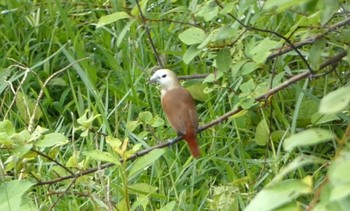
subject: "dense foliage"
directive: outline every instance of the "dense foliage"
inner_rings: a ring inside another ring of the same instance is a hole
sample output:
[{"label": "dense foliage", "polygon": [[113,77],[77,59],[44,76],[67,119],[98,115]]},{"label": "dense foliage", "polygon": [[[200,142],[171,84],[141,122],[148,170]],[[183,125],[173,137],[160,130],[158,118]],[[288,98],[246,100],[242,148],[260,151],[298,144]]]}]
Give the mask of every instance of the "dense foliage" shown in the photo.
[{"label": "dense foliage", "polygon": [[[350,150],[349,146],[350,128],[350,56],[349,52],[350,34],[350,5],[348,1],[326,0],[247,0],[221,1],[217,0],[67,1],[52,1],[0,0],[0,210],[262,210],[350,210]],[[160,67],[170,68],[185,79],[183,84],[195,98],[202,128],[199,137],[202,155],[199,159],[192,159],[185,143],[165,140],[177,137],[168,124],[161,109],[158,88],[147,83],[152,71]]]}]

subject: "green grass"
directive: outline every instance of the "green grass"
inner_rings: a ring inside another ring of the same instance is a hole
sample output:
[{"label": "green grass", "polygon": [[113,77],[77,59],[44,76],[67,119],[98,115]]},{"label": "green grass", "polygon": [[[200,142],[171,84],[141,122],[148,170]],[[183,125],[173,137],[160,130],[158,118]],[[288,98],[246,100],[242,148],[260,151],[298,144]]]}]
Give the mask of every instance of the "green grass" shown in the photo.
[{"label": "green grass", "polygon": [[[185,83],[200,100],[196,101],[201,126],[240,106],[244,108],[243,112],[200,133],[199,138],[202,155],[198,160],[192,158],[185,143],[180,142],[162,150],[155,150],[142,157],[120,164],[117,159],[128,157],[138,150],[146,149],[176,136],[175,132],[170,128],[161,109],[159,89],[147,82],[157,62],[140,17],[127,18],[95,28],[101,17],[119,11],[131,12],[136,4],[123,1],[86,1],[80,2],[42,1],[38,2],[8,0],[0,2],[0,120],[0,188],[10,184],[19,190],[1,189],[0,196],[7,195],[19,200],[24,196],[22,209],[57,210],[243,210],[251,203],[259,207],[275,193],[283,200],[296,193],[295,197],[273,208],[300,210],[308,207],[325,206],[346,210],[348,195],[315,203],[320,199],[319,193],[327,195],[336,185],[327,181],[338,168],[348,162],[344,157],[349,153],[346,144],[349,136],[346,132],[350,121],[348,106],[319,124],[316,117],[322,96],[349,83],[349,55],[340,61],[336,70],[328,75],[296,82],[265,101],[255,102],[255,98],[269,90],[272,68],[277,72],[273,87],[306,70],[305,64],[293,50],[273,60],[258,63],[271,50],[261,42],[267,37],[281,46],[283,40],[271,34],[255,30],[245,31],[229,14],[256,28],[271,30],[290,38],[293,43],[304,41],[307,37],[322,33],[333,24],[346,19],[346,15],[340,13],[331,15],[323,11],[323,17],[305,20],[321,11],[322,5],[314,9],[297,5],[280,13],[262,10],[255,1],[222,2],[230,11],[223,10],[213,2],[177,1],[148,1],[146,16],[152,39],[159,54],[166,56],[166,66],[181,75],[188,75],[218,72],[219,78],[190,80]],[[314,67],[344,50],[348,51],[348,35],[349,27],[345,25],[334,31],[327,33],[322,40],[298,48]],[[330,141],[307,146],[299,146],[290,152],[285,151],[283,145],[287,137],[311,128],[322,128],[337,136]],[[182,43],[178,35],[192,26],[184,23],[195,23],[211,39],[187,65],[182,58],[191,46]],[[41,182],[55,180],[70,175],[69,171],[76,173],[102,166],[108,161],[117,165],[71,179],[56,181],[49,185],[33,185]],[[221,75],[217,65],[218,53],[223,47],[230,50],[229,70]],[[10,198],[0,197],[0,208],[9,210]],[[202,9],[207,15],[216,8],[219,12],[209,20],[199,14]],[[327,15],[332,17],[325,27],[320,24]],[[260,45],[261,49],[254,56],[252,50]],[[266,122],[268,131],[261,126],[261,120]],[[269,188],[274,191],[259,198]],[[33,184],[25,189],[24,181]],[[34,149],[47,156],[39,155],[30,149]],[[347,171],[339,176],[347,179]],[[327,70],[316,70],[317,75]],[[348,9],[350,5],[342,4],[343,8]],[[234,33],[226,31],[230,26]],[[270,202],[271,207],[279,201]],[[33,113],[38,101],[37,112]],[[225,38],[218,38],[217,32]],[[290,195],[282,195],[291,190]]]}]

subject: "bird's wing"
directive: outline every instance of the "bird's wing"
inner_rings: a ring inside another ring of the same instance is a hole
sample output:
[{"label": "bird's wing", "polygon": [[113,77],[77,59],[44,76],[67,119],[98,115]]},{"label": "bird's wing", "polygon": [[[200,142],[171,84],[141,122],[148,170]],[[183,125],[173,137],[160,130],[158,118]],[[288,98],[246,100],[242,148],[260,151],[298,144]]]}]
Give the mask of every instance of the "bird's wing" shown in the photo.
[{"label": "bird's wing", "polygon": [[198,118],[197,113],[195,108],[195,104],[191,95],[184,87],[179,87],[168,91],[163,95],[162,100],[162,106],[165,113],[169,121],[172,126],[178,133],[185,134],[190,130],[195,132],[198,127]]}]

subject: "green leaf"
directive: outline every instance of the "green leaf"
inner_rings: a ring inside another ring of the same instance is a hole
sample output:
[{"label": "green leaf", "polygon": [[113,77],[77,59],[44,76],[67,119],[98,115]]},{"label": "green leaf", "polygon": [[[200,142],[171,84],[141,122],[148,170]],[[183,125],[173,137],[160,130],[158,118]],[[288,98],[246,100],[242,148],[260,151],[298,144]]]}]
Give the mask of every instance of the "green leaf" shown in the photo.
[{"label": "green leaf", "polygon": [[204,31],[201,29],[196,27],[192,27],[179,34],[179,39],[184,43],[188,45],[198,44],[204,41],[206,37]]},{"label": "green leaf", "polygon": [[161,118],[158,116],[157,116],[153,118],[151,124],[152,127],[160,127],[165,125],[165,121]]},{"label": "green leaf", "polygon": [[282,181],[283,177],[284,177],[289,174],[289,173],[294,172],[299,168],[303,167],[307,165],[321,164],[325,162],[324,160],[314,156],[304,155],[300,155],[290,162],[280,170],[276,176],[275,176],[271,182],[272,183],[274,183]]},{"label": "green leaf", "polygon": [[186,51],[183,56],[183,60],[185,64],[189,64],[201,51],[202,50],[198,49],[196,45],[193,45],[189,47]]},{"label": "green leaf", "polygon": [[218,12],[223,15],[230,13],[231,11],[232,13],[233,8],[234,10],[235,4],[234,2],[229,2],[231,3],[225,3],[225,6]]},{"label": "green leaf", "polygon": [[159,209],[158,211],[171,211],[175,210],[176,202],[174,201],[172,201],[170,202],[164,206]]},{"label": "green leaf", "polygon": [[96,118],[102,116],[99,114],[95,115],[88,118],[88,111],[85,111],[85,112],[81,117],[77,119],[78,124],[80,124],[83,128],[87,129],[91,127],[92,123]]},{"label": "green leaf", "polygon": [[[139,3],[142,13],[145,14],[148,1],[149,0],[142,0],[140,1],[139,2]],[[140,16],[140,12],[137,4],[135,4],[135,5],[131,11],[131,15],[136,16]]]},{"label": "green leaf", "polygon": [[196,15],[196,16],[203,17],[206,22],[210,21],[217,16],[219,8],[218,7],[216,4],[213,4],[209,2],[204,5]]},{"label": "green leaf", "polygon": [[129,177],[130,179],[138,173],[144,170],[151,165],[157,160],[164,154],[164,149],[157,149],[152,151],[146,155],[136,160],[136,161],[132,166],[129,173]]},{"label": "green leaf", "polygon": [[333,133],[329,131],[324,129],[315,128],[313,129],[309,129],[299,133],[293,135],[289,137],[284,141],[283,146],[286,151],[290,151],[296,147],[308,146],[326,142],[336,138],[336,137]]},{"label": "green leaf", "polygon": [[134,131],[140,124],[140,122],[138,121],[128,121],[126,125],[126,129],[130,132]]},{"label": "green leaf", "polygon": [[310,50],[309,57],[310,62],[313,69],[315,70],[319,69],[320,65],[321,64],[323,59],[322,57],[322,53],[325,47],[326,43],[324,40],[317,40],[312,46]]},{"label": "green leaf", "polygon": [[249,62],[245,63],[241,68],[241,72],[240,70],[241,75],[246,75],[252,72],[258,68],[257,64],[254,62]]},{"label": "green leaf", "polygon": [[281,45],[277,42],[272,40],[271,41],[268,37],[263,40],[259,42],[258,43],[249,53],[251,54],[252,58],[255,62],[259,64],[259,63],[263,64],[266,60],[269,55],[271,54],[270,50],[278,47]]},{"label": "green leaf", "polygon": [[51,133],[44,136],[43,139],[40,140],[35,143],[35,146],[44,148],[46,147],[50,147],[63,145],[67,143],[68,143],[68,141],[66,137],[63,134],[59,133]]},{"label": "green leaf", "polygon": [[198,83],[187,87],[186,88],[191,94],[192,96],[195,100],[204,101],[208,98],[208,95],[204,93],[204,89],[208,86],[206,84]]},{"label": "green leaf", "polygon": [[255,140],[257,144],[262,146],[266,145],[266,144],[269,140],[269,130],[267,122],[266,123],[265,119],[262,119],[259,123],[256,128],[255,136]]},{"label": "green leaf", "polygon": [[323,10],[321,12],[321,24],[324,25],[328,23],[329,21],[339,9],[340,7],[339,1],[335,0],[322,0],[323,4]]},{"label": "green leaf", "polygon": [[227,48],[223,48],[223,49],[219,51],[216,57],[216,65],[219,71],[226,72],[229,70],[231,63],[231,59],[230,50]]},{"label": "green leaf", "polygon": [[[29,97],[24,93],[20,92],[18,92],[16,96],[16,105],[18,109],[19,114],[24,118],[26,122],[29,122],[29,119],[32,118],[34,110],[36,106],[35,100]],[[38,121],[42,116],[43,114],[41,110],[40,106],[38,106],[34,115],[34,120]]]},{"label": "green leaf", "polygon": [[348,155],[341,154],[346,158],[347,156],[347,159],[340,159],[335,161],[329,168],[328,174],[328,178],[332,185],[335,186],[341,186],[345,184],[350,184],[350,167],[349,169],[350,164],[350,160],[348,156],[349,156],[349,153],[346,154]]},{"label": "green leaf", "polygon": [[227,26],[224,26],[220,28],[219,29],[215,36],[213,41],[219,41],[228,39],[233,38],[236,34],[237,30],[236,30],[232,28]]},{"label": "green leaf", "polygon": [[320,103],[319,112],[322,114],[328,114],[337,113],[344,110],[349,104],[350,102],[350,87],[342,87],[330,93],[329,93],[325,96],[323,98]]},{"label": "green leaf", "polygon": [[106,139],[107,144],[109,144],[115,152],[117,152],[122,144],[121,140],[112,136],[107,136]]},{"label": "green leaf", "polygon": [[15,180],[11,181],[5,182],[0,185],[0,210],[35,210],[35,208],[32,202],[26,198],[24,197],[28,194],[25,193],[35,184],[31,182],[24,180]]},{"label": "green leaf", "polygon": [[244,210],[245,211],[268,210],[275,210],[280,207],[292,201],[298,197],[303,194],[312,193],[312,179],[310,175],[302,180],[297,180],[293,179],[287,180],[281,182],[265,188],[257,194]]},{"label": "green leaf", "polygon": [[293,6],[302,4],[303,3],[310,1],[311,0],[267,0],[264,5],[264,9],[267,10],[274,9],[278,9],[275,11],[280,12],[281,12]]},{"label": "green leaf", "polygon": [[143,112],[139,113],[139,120],[145,123],[149,124],[151,121],[153,117],[152,113],[148,111]]},{"label": "green leaf", "polygon": [[119,165],[121,165],[121,164],[117,158],[113,155],[111,153],[105,152],[98,150],[93,150],[91,151],[87,151],[83,152],[84,155],[88,157],[93,159],[94,160],[100,161],[109,162]]},{"label": "green leaf", "polygon": [[146,183],[134,183],[136,184],[129,185],[128,188],[130,191],[130,193],[135,194],[143,194],[148,195],[152,193],[155,193],[158,189],[159,188],[150,185]]},{"label": "green leaf", "polygon": [[130,16],[125,12],[117,12],[104,16],[102,16],[99,20],[96,26],[96,28],[102,27],[103,26],[117,21],[123,19],[130,18]]},{"label": "green leaf", "polygon": [[8,120],[4,120],[0,122],[0,132],[5,132],[6,134],[11,135],[15,133],[15,128],[12,123],[12,122]]},{"label": "green leaf", "polygon": [[[340,200],[350,195],[350,183],[345,183],[345,184],[334,187],[331,191],[330,198],[330,200]],[[347,176],[349,176],[348,174]]]},{"label": "green leaf", "polygon": [[322,124],[338,120],[340,120],[340,119],[337,115],[333,114],[321,114],[318,112],[317,112],[313,114],[311,119],[311,123],[315,125]]}]

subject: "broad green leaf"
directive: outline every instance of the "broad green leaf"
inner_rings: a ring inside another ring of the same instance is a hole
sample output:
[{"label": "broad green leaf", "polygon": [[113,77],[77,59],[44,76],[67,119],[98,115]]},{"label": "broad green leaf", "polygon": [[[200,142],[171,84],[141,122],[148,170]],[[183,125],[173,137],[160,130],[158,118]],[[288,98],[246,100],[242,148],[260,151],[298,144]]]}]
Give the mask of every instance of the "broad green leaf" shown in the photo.
[{"label": "broad green leaf", "polygon": [[196,45],[193,45],[189,47],[186,51],[183,56],[183,60],[185,64],[189,64],[201,51],[202,50],[198,49]]},{"label": "broad green leaf", "polygon": [[112,147],[113,151],[115,151],[119,150],[119,149],[122,144],[121,140],[112,136],[107,136],[106,139],[107,144],[108,144]]},{"label": "broad green leaf", "polygon": [[318,112],[317,112],[313,114],[311,119],[311,123],[315,125],[322,124],[330,122],[337,120],[341,120],[340,119],[337,115],[333,114],[321,114]]},{"label": "broad green leaf", "polygon": [[[139,1],[139,3],[142,13],[145,15],[147,3],[148,3],[148,0],[143,0]],[[134,16],[140,16],[140,12],[137,4],[136,3],[131,11],[131,15]]]},{"label": "broad green leaf", "polygon": [[0,132],[0,144],[3,144],[7,146],[11,146],[13,143],[14,142],[9,135],[5,132]]},{"label": "broad green leaf", "polygon": [[219,71],[215,72],[217,73],[212,73],[207,76],[203,81],[203,83],[210,83],[216,81],[221,78],[224,74],[223,72]]},{"label": "broad green leaf", "polygon": [[131,132],[135,130],[141,123],[138,121],[128,121],[126,125],[126,129]]},{"label": "broad green leaf", "polygon": [[68,160],[66,163],[66,167],[71,167],[78,168],[79,166],[78,155],[77,153],[73,153],[73,154]]},{"label": "broad green leaf", "polygon": [[253,79],[250,79],[250,80],[242,84],[241,83],[240,90],[243,92],[239,95],[241,96],[244,97],[242,96],[247,96],[251,94],[256,86],[256,84],[255,84]]},{"label": "broad green leaf", "polygon": [[158,116],[157,116],[153,118],[151,124],[152,127],[160,127],[165,125],[165,123],[164,119],[163,119]]},{"label": "broad green leaf", "polygon": [[323,39],[316,41],[312,46],[310,50],[309,57],[310,62],[313,69],[315,70],[319,69],[319,67],[321,64],[323,59],[322,57],[322,53],[325,47],[326,43]]},{"label": "broad green leaf", "polygon": [[51,147],[56,146],[63,145],[67,143],[68,143],[68,141],[66,137],[63,134],[59,133],[51,133],[46,135],[42,138],[43,139],[37,141],[35,144],[35,146],[44,148],[47,147]]},{"label": "broad green leaf", "polygon": [[184,43],[188,45],[198,44],[203,42],[204,41],[206,37],[205,38],[205,33],[202,29],[195,27],[193,27],[186,30],[179,34],[179,39]]},{"label": "broad green leaf", "polygon": [[195,100],[204,101],[208,98],[208,95],[204,93],[204,89],[208,86],[206,84],[198,83],[199,84],[195,84],[191,86],[186,87],[186,89],[190,92],[192,96]]},{"label": "broad green leaf", "polygon": [[350,164],[350,160],[349,158],[346,160],[336,160],[329,168],[328,174],[328,178],[332,185],[335,186],[347,184],[350,184],[350,167],[349,169]]},{"label": "broad green leaf", "polygon": [[159,209],[158,211],[171,211],[175,210],[176,202],[174,201],[172,201],[170,202],[164,206]]},{"label": "broad green leaf", "polygon": [[257,104],[257,103],[254,98],[245,98],[243,99],[239,102],[237,106],[241,106],[244,110],[250,109],[252,107]]},{"label": "broad green leaf", "polygon": [[248,62],[246,63],[242,66],[240,71],[241,75],[246,75],[254,71],[258,68],[257,64],[254,62]]},{"label": "broad green leaf", "polygon": [[137,159],[135,163],[132,166],[129,173],[129,178],[131,178],[141,171],[144,170],[151,165],[157,160],[164,154],[164,149],[156,149],[154,150],[142,157]]},{"label": "broad green leaf", "polygon": [[26,122],[29,122],[30,118],[32,118],[35,107],[36,107],[36,112],[35,112],[34,116],[34,120],[38,121],[42,116],[43,114],[41,110],[40,106],[36,106],[35,99],[33,99],[29,97],[24,93],[20,92],[18,92],[16,96],[16,105],[18,109],[19,114],[24,118]]},{"label": "broad green leaf", "polygon": [[267,122],[266,123],[265,119],[262,119],[259,123],[256,128],[255,136],[255,140],[257,144],[262,146],[266,145],[266,144],[269,140],[269,130]]},{"label": "broad green leaf", "polygon": [[23,145],[15,146],[12,153],[13,155],[14,156],[18,158],[21,158],[22,157],[31,150],[33,146],[31,145],[33,144],[25,144]]},{"label": "broad green leaf", "polygon": [[302,4],[303,3],[310,1],[311,0],[267,0],[265,3],[263,8],[266,10],[274,9],[278,9],[275,11],[280,12],[281,12],[293,6]]},{"label": "broad green leaf", "polygon": [[150,185],[146,183],[134,183],[136,184],[129,185],[128,188],[132,194],[143,194],[148,195],[152,193],[155,193],[158,189],[159,188]]},{"label": "broad green leaf", "polygon": [[130,16],[125,12],[117,12],[107,15],[101,17],[98,22],[96,26],[96,28],[102,27],[103,26],[117,21],[123,19],[130,18]]},{"label": "broad green leaf", "polygon": [[118,159],[113,155],[111,153],[105,152],[98,150],[93,150],[91,151],[87,151],[83,152],[84,155],[93,159],[94,160],[108,162],[115,163],[113,164],[121,165]]},{"label": "broad green leaf", "polygon": [[275,176],[271,182],[271,184],[282,181],[283,178],[290,173],[293,172],[299,168],[303,167],[307,165],[317,164],[321,164],[326,162],[318,157],[305,155],[300,155],[290,162],[280,170],[276,176]]},{"label": "broad green leaf", "polygon": [[124,39],[125,35],[126,37],[127,31],[128,33],[130,29],[132,24],[136,22],[136,19],[130,19],[128,23],[125,25],[123,29],[119,34],[117,41],[117,47],[120,47],[121,44]]},{"label": "broad green leaf", "polygon": [[44,128],[38,125],[35,129],[33,133],[32,133],[30,138],[29,141],[29,142],[39,140],[37,139],[41,138],[44,134],[45,133],[49,130],[46,128]]},{"label": "broad green leaf", "polygon": [[139,113],[139,120],[145,123],[149,124],[151,121],[153,117],[152,113],[148,111],[143,112]]},{"label": "broad green leaf", "polygon": [[219,15],[220,14],[224,15],[229,13],[234,9],[235,5],[235,3],[233,2],[229,2],[231,3],[225,3],[225,6],[219,11]]},{"label": "broad green leaf", "polygon": [[102,116],[99,114],[95,115],[90,117],[88,117],[88,111],[85,111],[85,112],[81,117],[77,119],[77,122],[84,128],[90,128],[92,123],[96,118]]},{"label": "broad green leaf", "polygon": [[287,138],[286,139],[283,144],[284,150],[289,151],[290,151],[296,147],[308,146],[317,144],[329,141],[336,138],[336,137],[333,133],[329,131],[324,129],[315,128],[313,129],[309,129],[299,133],[293,135]]},{"label": "broad green leaf", "polygon": [[12,123],[12,122],[8,120],[4,120],[0,122],[0,132],[5,132],[6,134],[11,135],[15,133],[15,128]]},{"label": "broad green leaf", "polygon": [[263,40],[259,42],[258,43],[249,53],[251,54],[252,58],[256,63],[261,64],[265,63],[265,62],[267,58],[271,53],[270,50],[278,47],[281,45],[277,42],[272,40],[271,41],[268,37]]},{"label": "broad green leaf", "polygon": [[229,70],[231,63],[231,57],[230,50],[227,48],[222,48],[218,53],[216,57],[216,65],[218,70],[222,72],[227,72]]},{"label": "broad green leaf", "polygon": [[217,16],[219,8],[218,7],[216,4],[213,4],[209,2],[204,5],[196,15],[196,16],[203,17],[203,18],[206,22],[210,21]]},{"label": "broad green leaf", "polygon": [[325,96],[323,98],[320,103],[319,112],[322,114],[328,114],[337,113],[342,111],[348,107],[350,102],[350,87],[342,87],[330,93],[329,93]]},{"label": "broad green leaf", "polygon": [[219,28],[218,32],[215,34],[214,41],[217,41],[229,39],[233,38],[237,33],[237,30],[234,29],[230,27],[224,26],[220,28]]},{"label": "broad green leaf", "polygon": [[[344,198],[350,195],[350,183],[346,183],[342,185],[339,185],[335,187],[331,190],[330,199],[331,200],[339,200]],[[350,176],[350,175],[346,175],[349,176]]]},{"label": "broad green leaf", "polygon": [[268,210],[275,210],[280,207],[290,202],[295,199],[301,195],[305,194],[312,193],[312,179],[310,175],[302,180],[298,180],[294,179],[286,180],[267,187],[260,191],[253,199],[244,210],[245,211]]},{"label": "broad green leaf", "polygon": [[321,10],[321,24],[324,25],[328,23],[330,19],[334,16],[335,13],[337,13],[340,7],[339,1],[337,0],[322,0],[323,4],[323,10]]},{"label": "broad green leaf", "polygon": [[31,182],[24,180],[11,180],[13,181],[3,182],[0,186],[0,210],[19,210],[23,211],[30,210],[35,210],[35,208],[32,202],[33,201],[28,200],[28,198],[25,198],[28,194],[25,193],[35,184]]}]

